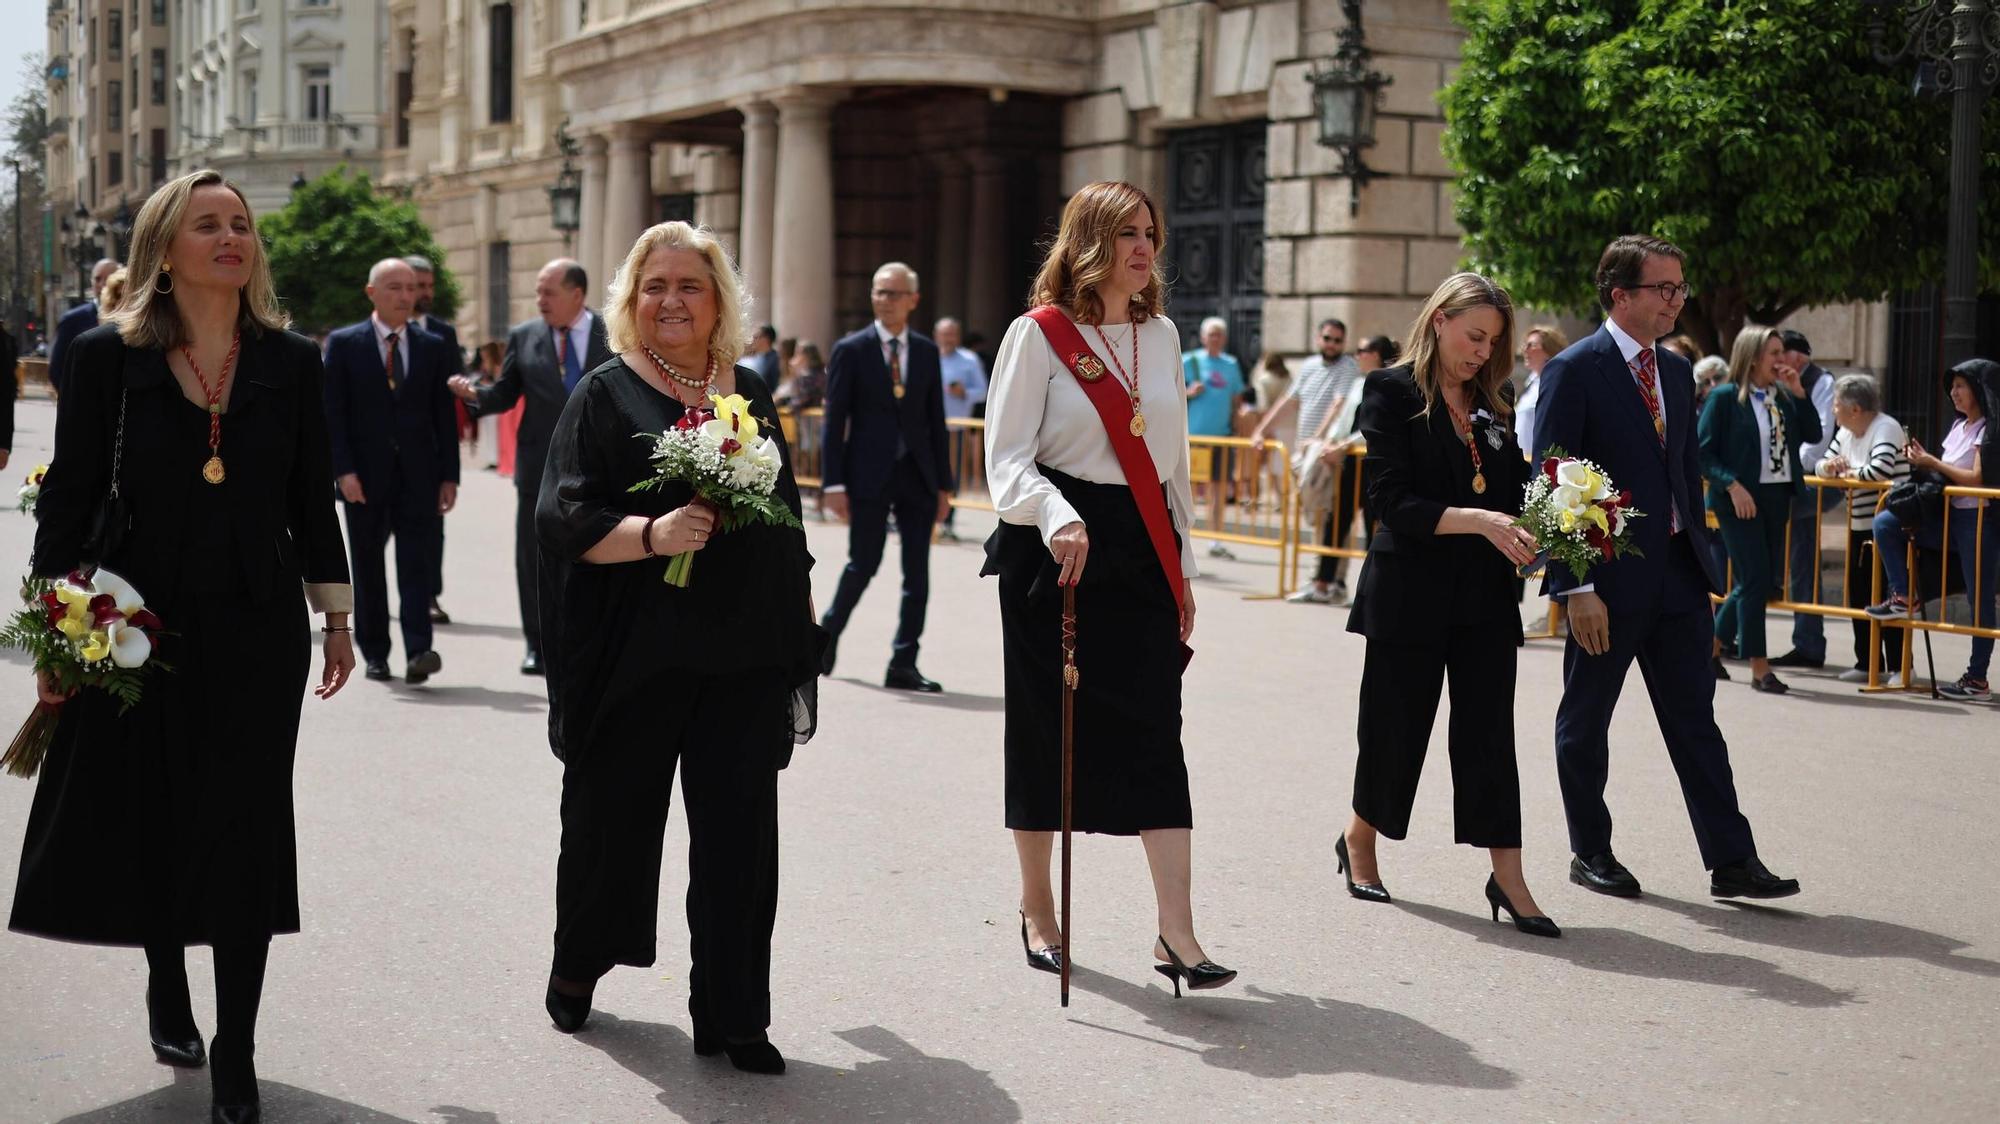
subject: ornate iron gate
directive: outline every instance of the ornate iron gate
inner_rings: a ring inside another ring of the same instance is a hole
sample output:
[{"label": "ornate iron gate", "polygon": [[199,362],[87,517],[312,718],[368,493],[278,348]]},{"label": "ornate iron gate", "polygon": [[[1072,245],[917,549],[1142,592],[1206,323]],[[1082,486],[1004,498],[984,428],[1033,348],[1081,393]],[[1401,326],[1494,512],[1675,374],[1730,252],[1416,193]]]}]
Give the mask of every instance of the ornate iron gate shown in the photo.
[{"label": "ornate iron gate", "polygon": [[1181,131],[1170,135],[1167,147],[1169,186],[1167,199],[1169,311],[1181,333],[1184,348],[1193,349],[1202,319],[1218,315],[1230,325],[1230,349],[1249,372],[1261,354],[1267,123],[1260,121]]}]

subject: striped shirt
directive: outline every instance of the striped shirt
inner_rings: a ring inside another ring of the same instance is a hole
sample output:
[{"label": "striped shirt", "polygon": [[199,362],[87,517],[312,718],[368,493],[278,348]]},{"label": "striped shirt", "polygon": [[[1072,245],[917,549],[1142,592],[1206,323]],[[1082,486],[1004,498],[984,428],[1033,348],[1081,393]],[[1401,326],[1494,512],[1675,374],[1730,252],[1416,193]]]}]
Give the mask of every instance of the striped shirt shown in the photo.
[{"label": "striped shirt", "polygon": [[1350,354],[1344,354],[1330,364],[1316,354],[1306,359],[1293,377],[1291,393],[1298,401],[1296,438],[1302,444],[1316,435],[1333,403],[1347,395],[1361,372],[1356,361]]},{"label": "striped shirt", "polygon": [[[1818,475],[1824,475],[1827,462],[1835,457],[1844,457],[1848,463],[1848,474],[1860,480],[1888,482],[1892,486],[1908,478],[1910,466],[1902,452],[1908,440],[1904,427],[1887,413],[1877,413],[1865,432],[1859,436],[1841,427],[1835,427],[1835,434],[1816,470]],[[1872,489],[1851,491],[1850,530],[1867,531],[1871,529],[1882,492]]]}]

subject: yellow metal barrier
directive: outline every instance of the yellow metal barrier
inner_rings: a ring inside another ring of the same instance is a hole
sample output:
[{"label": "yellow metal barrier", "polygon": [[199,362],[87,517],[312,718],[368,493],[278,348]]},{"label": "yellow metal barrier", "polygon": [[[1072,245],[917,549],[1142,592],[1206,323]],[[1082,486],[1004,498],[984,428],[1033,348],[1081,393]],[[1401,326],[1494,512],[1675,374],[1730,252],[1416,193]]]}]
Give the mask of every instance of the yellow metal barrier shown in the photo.
[{"label": "yellow metal barrier", "polygon": [[[1267,440],[1259,450],[1249,438],[1193,436],[1190,440],[1195,509],[1191,536],[1215,542],[1277,549],[1275,597],[1284,598],[1292,589],[1288,559],[1297,541],[1296,488],[1287,447],[1281,442]],[[1275,495],[1263,487],[1265,477],[1276,477]]]},{"label": "yellow metal barrier", "polygon": [[947,418],[946,423],[958,489],[951,501],[953,507],[987,511],[994,510],[985,476],[984,420],[976,418]]},{"label": "yellow metal barrier", "polygon": [[[1365,558],[1367,535],[1364,531],[1361,546],[1326,545],[1318,541],[1322,528],[1321,517],[1337,518],[1344,505],[1351,516],[1365,511],[1362,464],[1367,448],[1358,442],[1346,450],[1333,512],[1306,512],[1295,487],[1294,500],[1289,511],[1290,533],[1293,545],[1288,571],[1288,586],[1292,589],[1300,588],[1300,566],[1302,556],[1327,557],[1358,560]],[[1336,543],[1344,536],[1335,535]]]}]

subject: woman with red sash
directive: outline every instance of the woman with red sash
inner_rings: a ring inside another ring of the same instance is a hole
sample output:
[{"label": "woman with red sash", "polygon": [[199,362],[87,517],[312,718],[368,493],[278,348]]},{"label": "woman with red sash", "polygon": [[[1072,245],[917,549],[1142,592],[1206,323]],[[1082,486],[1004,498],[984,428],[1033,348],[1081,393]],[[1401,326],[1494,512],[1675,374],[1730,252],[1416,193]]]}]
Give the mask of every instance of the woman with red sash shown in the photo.
[{"label": "woman with red sash", "polygon": [[987,544],[986,573],[999,577],[1006,688],[1006,817],[1020,861],[1022,940],[1030,967],[1059,973],[1063,954],[1050,875],[1054,835],[1061,825],[1062,602],[1064,586],[1074,586],[1077,618],[1072,825],[1077,831],[1142,837],[1159,908],[1154,970],[1195,990],[1223,986],[1237,974],[1210,961],[1195,936],[1190,895],[1192,813],[1181,741],[1181,677],[1193,624],[1190,462],[1176,328],[1163,314],[1164,286],[1156,267],[1166,231],[1153,200],[1131,184],[1106,182],[1088,185],[1068,201],[1057,238],[1032,288],[1029,313],[1013,321],[1001,345],[989,388],[986,424],[988,478],[1001,524]]}]

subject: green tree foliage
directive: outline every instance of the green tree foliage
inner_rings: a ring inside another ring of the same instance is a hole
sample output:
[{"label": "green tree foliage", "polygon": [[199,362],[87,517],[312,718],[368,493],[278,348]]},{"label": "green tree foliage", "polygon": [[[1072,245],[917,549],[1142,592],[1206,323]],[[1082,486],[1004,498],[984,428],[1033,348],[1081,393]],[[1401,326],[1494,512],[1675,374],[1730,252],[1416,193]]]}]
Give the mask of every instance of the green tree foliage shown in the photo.
[{"label": "green tree foliage", "polygon": [[421,254],[436,264],[436,292],[431,314],[448,320],[455,312],[459,296],[456,280],[446,267],[443,253],[412,202],[377,190],[367,176],[340,167],[296,190],[285,207],[260,219],[259,227],[268,248],[276,292],[301,330],[319,331],[364,319],[372,309],[363,290],[370,267],[384,258]]},{"label": "green tree foliage", "polygon": [[[1948,191],[1949,103],[1911,95],[1911,65],[1881,66],[1871,58],[1862,0],[1453,0],[1454,14],[1469,33],[1460,74],[1444,93],[1447,153],[1459,171],[1457,211],[1475,267],[1494,273],[1526,304],[1583,312],[1596,307],[1591,275],[1604,243],[1620,233],[1652,233],[1675,242],[1689,254],[1688,279],[1698,288],[1681,324],[1715,352],[1748,320],[1772,324],[1802,307],[1878,297],[1942,276]],[[1986,115],[1981,226],[1983,287],[2000,290],[2000,112]]]}]

